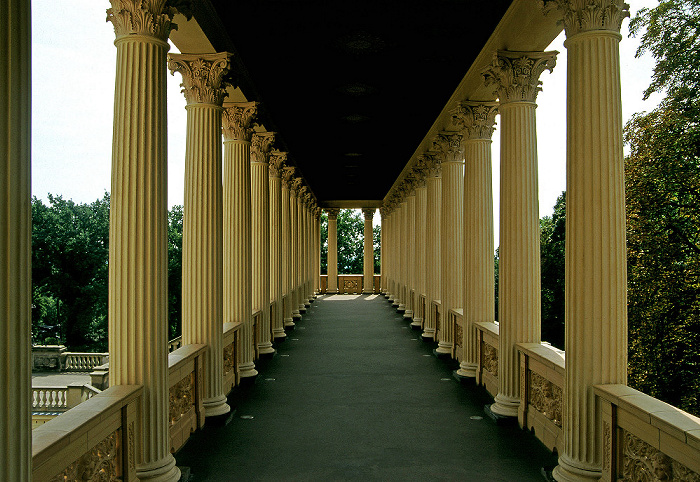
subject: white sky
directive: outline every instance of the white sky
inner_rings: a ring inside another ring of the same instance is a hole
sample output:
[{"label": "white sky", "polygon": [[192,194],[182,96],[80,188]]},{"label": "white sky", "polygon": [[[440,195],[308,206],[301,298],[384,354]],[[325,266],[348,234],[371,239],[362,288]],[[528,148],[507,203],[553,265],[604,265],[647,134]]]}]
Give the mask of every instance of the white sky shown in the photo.
[{"label": "white sky", "polygon": [[[50,192],[78,202],[92,202],[109,190],[112,136],[113,103],[116,54],[112,24],[105,21],[108,0],[32,0],[32,80],[32,194],[45,200]],[[563,32],[548,49],[560,51],[554,73],[542,73],[543,89],[537,100],[540,216],[550,215],[557,197],[565,188],[565,157],[566,51]],[[180,92],[180,75],[168,76],[168,205],[183,204],[186,112],[184,96]],[[648,56],[640,59],[633,58],[639,41],[628,37],[628,19],[622,27],[623,40],[620,45],[623,118],[625,123],[633,113],[654,108],[661,99],[658,95],[644,103],[641,95],[650,82],[653,62]],[[499,153],[498,130],[493,137],[495,247],[498,246]],[[658,5],[657,0],[632,0],[632,17],[638,8]],[[378,213],[374,222],[380,222]]]}]

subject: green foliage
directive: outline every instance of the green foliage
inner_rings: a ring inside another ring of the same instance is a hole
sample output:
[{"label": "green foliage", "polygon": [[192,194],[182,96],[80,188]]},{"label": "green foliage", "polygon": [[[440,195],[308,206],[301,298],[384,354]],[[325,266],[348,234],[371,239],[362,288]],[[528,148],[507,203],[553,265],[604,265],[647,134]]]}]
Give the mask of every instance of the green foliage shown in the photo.
[{"label": "green foliage", "polygon": [[181,335],[182,325],[181,313],[182,303],[182,244],[183,222],[183,206],[175,205],[168,214],[168,298],[169,340]]},{"label": "green foliage", "polygon": [[323,275],[327,275],[327,269],[328,239],[328,218],[327,214],[324,210],[321,215],[320,221],[321,233],[321,244],[320,267],[320,273]]},{"label": "green foliage", "polygon": [[540,221],[541,283],[541,335],[542,339],[563,350],[565,334],[564,327],[565,310],[564,312],[565,257],[566,193],[562,192],[555,203],[553,215],[543,217]]},{"label": "green foliage", "polygon": [[377,225],[373,227],[373,244],[374,266],[374,274],[378,275],[381,274],[381,261],[380,257],[381,251],[381,226]]},{"label": "green foliage", "polygon": [[494,259],[494,274],[495,282],[494,286],[495,292],[495,309],[494,314],[495,312],[494,320],[499,322],[499,248],[497,248],[495,252]]},{"label": "green foliage", "polygon": [[[364,220],[359,210],[341,209],[337,219],[338,259],[338,274],[363,274],[364,255],[363,249],[364,243]],[[328,222],[327,215],[324,211],[321,216],[321,274],[327,274],[328,230]],[[380,274],[380,226],[373,226],[374,272]]]}]

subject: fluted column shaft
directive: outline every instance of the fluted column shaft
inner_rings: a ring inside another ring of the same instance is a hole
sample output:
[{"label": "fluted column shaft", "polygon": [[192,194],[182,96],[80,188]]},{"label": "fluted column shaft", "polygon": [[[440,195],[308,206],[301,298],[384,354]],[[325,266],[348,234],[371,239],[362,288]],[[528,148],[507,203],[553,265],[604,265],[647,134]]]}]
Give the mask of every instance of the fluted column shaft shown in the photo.
[{"label": "fluted column shaft", "polygon": [[[620,23],[628,13],[621,1],[611,0],[605,3],[617,5],[617,18],[607,18],[611,23],[601,30],[601,25],[579,24],[585,27],[578,31],[565,22],[568,37],[565,43],[567,50],[567,206],[565,272],[566,365],[563,420],[565,445],[554,473],[556,480],[598,480],[602,472],[603,429],[592,386],[599,384],[627,384],[627,287],[624,171],[619,50]],[[607,433],[614,431],[615,427],[608,427]]]},{"label": "fluted column shaft", "polygon": [[299,201],[297,190],[297,185],[294,184],[295,181],[291,181],[290,194],[290,215],[291,237],[291,251],[290,264],[291,270],[290,275],[291,291],[292,295],[290,301],[293,319],[301,319],[301,313],[299,309],[299,302],[300,296],[298,282],[298,277],[299,265],[298,261],[299,239],[299,230],[297,205]]},{"label": "fluted column shaft", "polygon": [[0,409],[0,480],[30,481],[32,468],[31,433],[31,192],[30,180],[31,162],[31,20],[30,3],[23,0],[8,0],[0,5],[0,31],[4,37],[0,44],[0,77],[3,91],[0,95],[0,200],[0,304],[0,342],[4,360],[0,367],[0,378],[3,382],[3,398]]},{"label": "fluted column shaft", "polygon": [[407,308],[407,300],[406,296],[407,292],[408,264],[408,251],[407,246],[408,242],[407,223],[407,212],[408,196],[405,196],[399,207],[399,211],[397,231],[399,237],[398,254],[399,259],[398,288],[398,310],[404,312]]},{"label": "fluted column shaft", "polygon": [[314,293],[317,294],[320,292],[320,266],[321,244],[320,219],[320,208],[317,207],[313,217],[314,231],[314,270],[312,274],[313,275]]},{"label": "fluted column shaft", "polygon": [[415,227],[414,231],[415,247],[413,256],[415,288],[415,292],[413,320],[412,325],[417,329],[423,326],[424,320],[424,314],[420,310],[420,301],[421,295],[425,295],[427,286],[426,259],[426,223],[427,201],[427,187],[425,179],[423,177],[416,188],[415,203]]},{"label": "fluted column shaft", "polygon": [[269,183],[270,227],[270,298],[272,305],[271,321],[272,335],[275,340],[281,340],[287,337],[284,331],[283,294],[283,278],[285,274],[283,267],[283,250],[282,195],[282,182],[281,177],[282,161],[280,157],[275,156],[270,165]]},{"label": "fluted column shaft", "polygon": [[415,216],[416,194],[415,189],[412,188],[407,198],[405,216],[405,223],[404,232],[406,237],[405,246],[404,262],[406,267],[405,272],[406,293],[404,318],[412,320],[414,313],[414,307],[415,297],[414,293],[415,287]]},{"label": "fluted column shaft", "polygon": [[328,214],[328,252],[327,256],[328,264],[327,270],[328,274],[328,287],[327,291],[330,293],[338,293],[338,277],[337,254],[337,220],[338,210],[327,210]]},{"label": "fluted column shaft", "polygon": [[270,301],[270,252],[269,161],[266,145],[270,136],[255,134],[253,138],[254,148],[254,155],[251,155],[251,194],[252,232],[252,279],[253,283],[252,300],[253,311],[261,310],[260,323],[258,330],[259,339],[257,344],[260,355],[272,355],[275,351],[272,346],[271,338]]},{"label": "fluted column shaft", "polygon": [[363,278],[364,293],[372,293],[374,290],[374,261],[373,238],[373,219],[375,208],[363,209],[364,219],[364,223]]},{"label": "fluted column shaft", "polygon": [[241,347],[241,356],[239,370],[241,378],[251,378],[257,375],[254,362],[255,357],[252,312],[252,260],[251,201],[251,175],[250,152],[252,134],[250,127],[255,111],[253,105],[225,105],[224,126],[224,151],[223,208],[224,216],[223,243],[224,247],[223,258],[224,322],[241,322],[242,326],[240,331]]},{"label": "fluted column shaft", "polygon": [[[204,390],[203,403],[206,417],[219,416],[230,412],[223,389],[223,256],[222,144],[221,140],[223,87],[220,80],[228,69],[228,53],[203,56],[176,54],[169,57],[169,66],[173,73],[180,72],[183,77],[183,92],[187,100],[187,116],[183,228],[182,287],[182,338],[184,344],[206,344],[209,349],[204,361]],[[208,96],[196,95],[195,89],[199,87],[207,87],[207,91],[214,94]],[[193,63],[201,67],[194,72],[191,67]]]},{"label": "fluted column shaft", "polygon": [[442,169],[441,236],[442,240],[441,247],[442,251],[441,262],[441,299],[442,315],[440,327],[438,334],[438,345],[437,352],[443,354],[451,354],[453,346],[453,334],[454,328],[449,321],[449,310],[455,308],[461,308],[463,293],[462,284],[463,226],[463,177],[464,163],[462,159],[456,158],[446,159],[442,162]]},{"label": "fluted column shaft", "polygon": [[306,205],[304,209],[304,228],[305,238],[303,258],[304,272],[304,280],[305,297],[304,304],[308,307],[312,298],[312,283],[311,274],[313,262],[312,249],[311,250],[313,237],[312,233],[311,216],[310,206]]},{"label": "fluted column shaft", "polygon": [[136,471],[140,480],[161,480],[176,481],[181,477],[170,450],[168,414],[169,409],[167,331],[167,149],[166,70],[167,39],[171,20],[163,12],[163,2],[151,2],[144,6],[144,31],[134,31],[139,25],[124,21],[124,16],[131,19],[140,1],[113,0],[108,14],[115,27],[117,51],[112,163],[110,222],[108,318],[109,324],[110,385],[143,385],[139,426],[136,432],[140,439]]},{"label": "fluted column shaft", "polygon": [[427,292],[426,305],[427,315],[425,320],[423,337],[436,340],[436,319],[431,305],[434,300],[440,300],[442,280],[440,273],[441,269],[441,208],[442,186],[441,173],[439,167],[431,171],[427,178],[426,197],[426,274]]},{"label": "fluted column shaft", "polygon": [[297,274],[296,283],[298,287],[298,308],[301,313],[305,313],[307,300],[305,290],[305,265],[307,256],[305,254],[306,233],[305,230],[305,218],[304,214],[305,210],[304,202],[305,188],[303,188],[298,197],[297,202],[297,228],[298,238],[296,258],[297,262]]},{"label": "fluted column shaft", "polygon": [[290,328],[295,326],[292,315],[292,285],[292,238],[291,217],[290,200],[291,196],[290,189],[290,182],[293,175],[294,168],[284,168],[282,186],[281,190],[282,208],[282,273],[284,302],[283,305],[283,316],[285,328]]},{"label": "fluted column shaft", "polygon": [[386,237],[388,237],[388,223],[386,211],[383,209],[380,210],[380,281],[380,292],[384,294],[388,293],[387,273],[388,275],[386,264],[386,251],[387,253]]},{"label": "fluted column shaft", "polygon": [[383,256],[382,265],[382,277],[386,279],[386,294],[389,301],[393,301],[395,291],[394,288],[394,273],[393,262],[394,250],[393,243],[394,233],[393,229],[395,211],[395,207],[393,205],[385,216],[385,229],[382,233]]}]

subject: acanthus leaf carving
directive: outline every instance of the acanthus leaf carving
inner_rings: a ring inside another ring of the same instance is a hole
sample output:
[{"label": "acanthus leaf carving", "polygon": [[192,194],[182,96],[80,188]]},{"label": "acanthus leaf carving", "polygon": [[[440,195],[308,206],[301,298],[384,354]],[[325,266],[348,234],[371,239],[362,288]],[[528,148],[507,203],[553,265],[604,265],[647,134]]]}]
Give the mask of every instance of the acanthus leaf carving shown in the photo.
[{"label": "acanthus leaf carving", "polygon": [[498,111],[498,103],[494,102],[481,102],[465,101],[458,104],[455,108],[452,115],[452,122],[454,126],[464,133],[466,139],[472,140],[479,139],[490,140],[495,129],[495,122]]},{"label": "acanthus leaf carving", "polygon": [[537,95],[541,90],[542,83],[539,79],[540,75],[546,70],[552,71],[556,64],[557,51],[539,52],[523,52],[499,50],[494,55],[492,63],[482,71],[486,86],[494,85],[501,104],[512,102],[535,102]]},{"label": "acanthus leaf carving", "polygon": [[530,384],[529,403],[556,425],[562,427],[562,404],[563,402],[562,389],[544,377],[535,372],[530,371]]},{"label": "acanthus leaf carving", "polygon": [[283,187],[288,188],[286,189],[291,189],[291,183],[293,178],[295,174],[296,168],[292,166],[283,167],[281,174],[282,179],[283,183]]},{"label": "acanthus leaf carving", "polygon": [[230,68],[230,54],[226,52],[214,54],[168,54],[168,65],[172,75],[179,71],[184,81],[180,84],[188,105],[195,104],[210,104],[218,106],[222,106],[224,98],[227,94],[226,89],[227,83],[223,80]]},{"label": "acanthus leaf carving", "polygon": [[340,211],[340,209],[336,208],[324,208],[328,216],[328,219],[337,219],[337,217]]},{"label": "acanthus leaf carving", "polygon": [[276,151],[276,150],[271,152],[270,156],[269,165],[269,175],[276,178],[282,176],[282,172],[285,167],[288,158],[288,154],[286,152]]},{"label": "acanthus leaf carving", "polygon": [[545,13],[550,13],[555,10],[560,13],[560,22],[564,24],[567,39],[579,33],[591,31],[607,31],[620,34],[622,21],[630,15],[630,6],[622,0],[541,0]]},{"label": "acanthus leaf carving", "polygon": [[271,149],[275,139],[275,132],[262,132],[260,133],[254,133],[251,142],[251,162],[256,163],[268,163]]},{"label": "acanthus leaf carving", "polygon": [[225,103],[222,119],[222,128],[224,140],[242,140],[247,142],[251,142],[253,134],[253,126],[258,110],[258,104],[254,102],[246,103]]},{"label": "acanthus leaf carving", "polygon": [[481,347],[481,363],[483,368],[488,372],[495,377],[498,377],[498,349],[485,342],[482,342]]},{"label": "acanthus leaf carving", "polygon": [[106,10],[107,16],[106,21],[112,22],[117,40],[130,35],[140,35],[152,37],[163,42],[167,42],[170,32],[178,27],[171,21],[178,10],[167,0],[110,0],[111,7]]},{"label": "acanthus leaf carving", "polygon": [[700,481],[700,474],[691,470],[628,431],[622,430],[622,480],[637,481],[681,481],[696,482]]},{"label": "acanthus leaf carving", "polygon": [[94,447],[72,463],[62,472],[53,477],[49,482],[55,482],[68,480],[83,481],[102,481],[109,482],[122,480],[120,476],[120,451],[121,429],[117,429],[100,442]]}]

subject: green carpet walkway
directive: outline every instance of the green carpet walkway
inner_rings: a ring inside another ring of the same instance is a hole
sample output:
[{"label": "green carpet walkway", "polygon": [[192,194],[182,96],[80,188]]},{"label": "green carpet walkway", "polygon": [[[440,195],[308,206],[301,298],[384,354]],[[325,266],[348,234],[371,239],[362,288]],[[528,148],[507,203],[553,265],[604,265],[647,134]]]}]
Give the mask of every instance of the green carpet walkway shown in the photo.
[{"label": "green carpet walkway", "polygon": [[190,467],[192,481],[283,480],[380,480],[542,481],[540,467],[555,464],[556,460],[533,436],[515,426],[498,426],[484,414],[483,406],[490,401],[482,389],[460,385],[452,376],[453,365],[432,356],[433,345],[422,341],[383,296],[332,295],[317,299],[271,359],[260,363],[260,374],[255,384],[247,388],[236,388],[228,400],[237,411],[226,427],[209,427],[196,433],[176,456],[178,465]]}]

